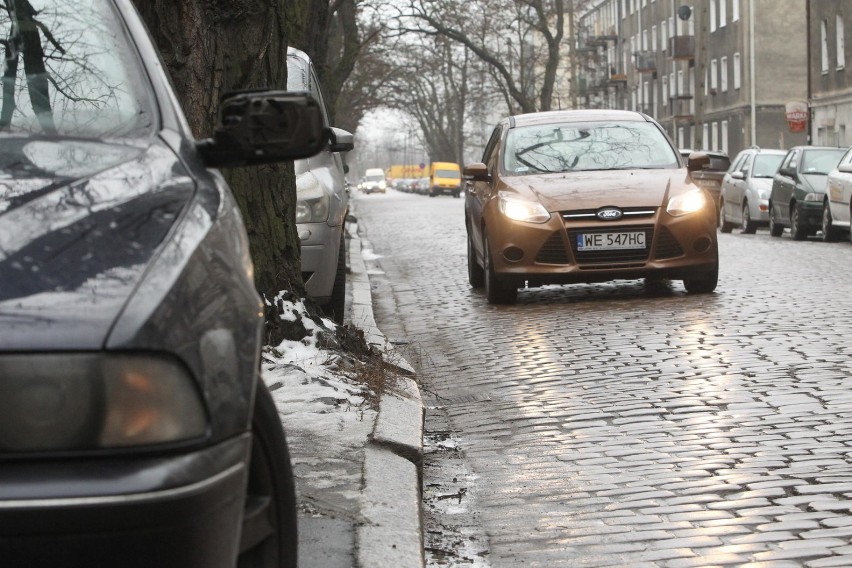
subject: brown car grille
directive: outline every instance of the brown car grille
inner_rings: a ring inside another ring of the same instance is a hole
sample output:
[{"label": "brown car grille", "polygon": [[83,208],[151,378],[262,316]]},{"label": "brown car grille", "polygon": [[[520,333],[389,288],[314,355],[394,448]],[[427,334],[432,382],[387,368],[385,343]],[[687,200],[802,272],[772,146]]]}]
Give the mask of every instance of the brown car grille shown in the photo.
[{"label": "brown car grille", "polygon": [[554,232],[542,246],[535,260],[537,263],[552,264],[571,264],[561,232]]},{"label": "brown car grille", "polygon": [[[658,207],[625,207],[620,209],[622,213],[621,220],[627,220],[653,217],[656,213]],[[597,220],[596,214],[599,209],[583,209],[581,210],[569,210],[560,212],[560,214],[565,221],[574,221]]]},{"label": "brown car grille", "polygon": [[679,243],[669,229],[661,225],[657,238],[655,257],[657,259],[668,259],[682,256],[684,252]]},{"label": "brown car grille", "polygon": [[[579,264],[605,264],[631,262],[645,262],[648,258],[650,244],[653,242],[654,230],[653,226],[620,226],[585,228],[573,228],[568,230],[568,236],[572,250]],[[577,238],[580,234],[622,232],[626,231],[645,231],[646,249],[627,249],[596,251],[588,251],[578,252],[577,247]]]}]

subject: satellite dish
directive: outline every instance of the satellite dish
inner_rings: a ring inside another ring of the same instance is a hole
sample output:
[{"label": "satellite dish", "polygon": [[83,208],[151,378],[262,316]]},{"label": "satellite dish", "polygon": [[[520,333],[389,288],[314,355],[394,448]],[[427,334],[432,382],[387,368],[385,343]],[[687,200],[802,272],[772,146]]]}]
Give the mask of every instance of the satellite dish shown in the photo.
[{"label": "satellite dish", "polygon": [[683,5],[678,8],[677,13],[679,18],[684,21],[688,20],[690,18],[692,10],[690,7],[691,6]]}]

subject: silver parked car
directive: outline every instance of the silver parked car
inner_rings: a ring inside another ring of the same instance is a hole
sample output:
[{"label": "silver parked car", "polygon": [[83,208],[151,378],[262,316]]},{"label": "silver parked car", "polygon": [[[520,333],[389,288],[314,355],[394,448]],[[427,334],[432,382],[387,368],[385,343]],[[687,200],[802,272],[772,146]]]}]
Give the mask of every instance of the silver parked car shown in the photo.
[{"label": "silver parked car", "polygon": [[730,168],[723,178],[720,199],[720,228],[722,233],[730,233],[735,226],[741,227],[743,232],[749,234],[755,233],[758,227],[769,226],[769,208],[768,203],[773,177],[786,154],[786,150],[753,147],[742,151],[736,156]]},{"label": "silver parked car", "polygon": [[[308,294],[336,323],[342,323],[345,301],[346,272],[345,237],[345,219],[348,211],[349,197],[345,174],[347,169],[343,154],[353,149],[353,135],[345,130],[331,127],[332,137],[328,146],[314,157],[295,161],[297,193],[296,220],[301,246],[301,270]],[[288,48],[288,90],[308,92],[319,102],[323,115],[325,126],[329,127],[328,113],[318,81],[310,59],[305,53],[293,48]]]},{"label": "silver parked car", "polygon": [[826,194],[823,206],[822,231],[824,241],[835,241],[845,232],[852,241],[852,199],[852,147],[842,157],[837,167],[828,174]]}]

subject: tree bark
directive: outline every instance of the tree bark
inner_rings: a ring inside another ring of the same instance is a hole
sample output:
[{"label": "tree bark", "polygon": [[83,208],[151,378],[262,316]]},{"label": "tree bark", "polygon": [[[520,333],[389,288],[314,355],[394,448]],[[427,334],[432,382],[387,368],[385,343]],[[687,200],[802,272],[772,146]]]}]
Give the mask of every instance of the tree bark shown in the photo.
[{"label": "tree bark", "polygon": [[[302,13],[309,0],[134,0],[161,53],[194,134],[197,138],[210,137],[217,123],[218,101],[224,92],[257,88],[286,88],[286,71],[287,35],[294,25],[290,18]],[[288,334],[273,301],[283,291],[290,291],[300,298],[306,296],[300,269],[300,250],[294,215],[296,198],[294,173],[292,163],[249,168],[238,168],[223,172],[241,208],[249,236],[257,289],[268,302],[273,303],[267,311],[267,343],[277,344]]]}]

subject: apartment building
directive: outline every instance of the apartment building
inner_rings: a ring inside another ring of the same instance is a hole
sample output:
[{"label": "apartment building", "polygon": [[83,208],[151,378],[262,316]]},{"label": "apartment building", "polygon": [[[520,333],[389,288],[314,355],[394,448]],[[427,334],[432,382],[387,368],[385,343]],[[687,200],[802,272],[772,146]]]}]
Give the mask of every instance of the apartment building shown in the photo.
[{"label": "apartment building", "polygon": [[630,109],[644,112],[661,122],[679,147],[724,151],[730,155],[752,145],[786,148],[807,142],[807,131],[787,122],[787,106],[806,105],[808,97],[807,0],[599,0],[579,17],[577,86],[581,107]]},{"label": "apartment building", "polygon": [[845,1],[811,0],[808,3],[808,26],[810,34],[809,51],[811,126],[811,133],[814,144],[846,147],[852,144],[852,133],[847,134],[847,126],[852,127],[852,77],[847,74],[847,60],[852,66],[852,47],[846,45],[846,29],[852,19],[852,2]]}]

